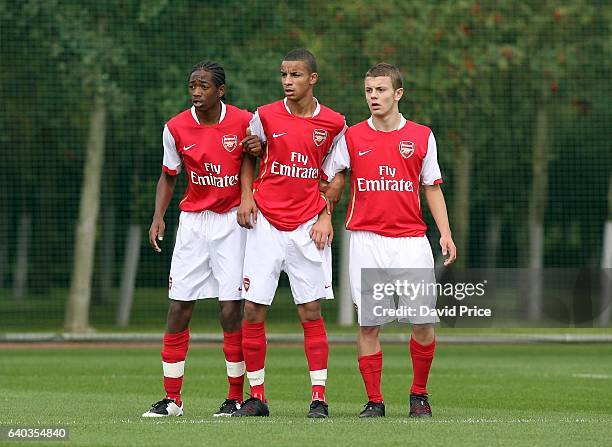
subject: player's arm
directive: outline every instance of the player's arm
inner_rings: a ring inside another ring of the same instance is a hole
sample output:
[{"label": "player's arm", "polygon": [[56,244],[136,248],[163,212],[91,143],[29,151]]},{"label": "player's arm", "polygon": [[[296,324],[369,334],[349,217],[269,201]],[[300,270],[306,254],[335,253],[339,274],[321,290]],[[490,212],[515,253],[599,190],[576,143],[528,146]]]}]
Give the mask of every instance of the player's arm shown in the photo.
[{"label": "player's arm", "polygon": [[153,249],[157,252],[161,252],[161,249],[158,245],[157,240],[162,241],[164,236],[165,228],[164,216],[172,198],[177,180],[177,175],[171,175],[164,171],[162,171],[156,189],[155,210],[151,226],[149,232],[149,241]]},{"label": "player's arm", "polygon": [[328,215],[332,213],[335,207],[339,202],[341,198],[342,192],[344,188],[346,180],[346,176],[345,171],[341,171],[336,174],[331,182],[329,182],[323,179],[320,179],[319,184],[319,190],[324,194],[327,204],[327,208]]},{"label": "player's arm", "polygon": [[317,248],[321,250],[325,248],[325,244],[331,246],[333,238],[333,231],[332,220],[331,216],[325,208],[320,212],[317,220],[313,226],[310,231],[310,237],[314,242]]},{"label": "player's arm", "polygon": [[445,267],[449,265],[456,259],[456,247],[452,238],[444,196],[439,184],[434,185],[424,185],[424,194],[430,210],[441,236],[440,239],[440,244],[443,256],[449,256],[444,262]]},{"label": "player's arm", "polygon": [[350,158],[344,132],[336,139],[329,153],[323,163],[322,171],[322,177],[319,183],[319,189],[324,194],[327,204],[327,213],[331,214],[335,206],[340,200],[345,183],[345,170],[350,167]]},{"label": "player's arm", "polygon": [[162,141],[164,150],[163,161],[163,169],[157,184],[155,204],[155,210],[152,223],[149,232],[149,243],[156,252],[162,252],[156,240],[162,241],[163,239],[165,228],[164,216],[172,198],[178,175],[181,169],[182,161],[180,156],[177,151],[174,137],[167,124],[163,129]]},{"label": "player's arm", "polygon": [[241,195],[241,202],[237,212],[237,220],[239,225],[245,228],[249,229],[253,228],[253,224],[256,224],[257,216],[257,207],[253,195],[253,185],[256,159],[249,153],[245,153],[242,161],[240,173]]},{"label": "player's arm", "polygon": [[440,233],[440,244],[443,256],[448,256],[444,262],[445,267],[449,265],[456,259],[456,248],[452,238],[445,201],[440,185],[442,178],[439,166],[437,160],[437,147],[433,132],[429,136],[427,153],[423,161],[423,165],[421,175],[421,179],[424,189],[424,194],[430,210]]}]

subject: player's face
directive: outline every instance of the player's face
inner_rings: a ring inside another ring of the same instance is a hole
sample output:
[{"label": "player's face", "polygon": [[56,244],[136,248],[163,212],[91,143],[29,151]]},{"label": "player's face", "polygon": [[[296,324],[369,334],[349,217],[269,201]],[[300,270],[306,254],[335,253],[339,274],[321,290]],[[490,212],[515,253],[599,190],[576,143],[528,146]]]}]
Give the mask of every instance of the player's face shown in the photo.
[{"label": "player's face", "polygon": [[301,61],[283,61],[281,65],[281,81],[286,98],[293,101],[298,101],[305,97],[312,89],[318,78],[318,73],[310,73],[305,62]]},{"label": "player's face", "polygon": [[392,83],[391,78],[387,76],[382,76],[378,77],[365,77],[365,97],[372,116],[383,117],[391,113],[398,111],[398,103],[403,94],[403,88],[394,89]]},{"label": "player's face", "polygon": [[203,70],[197,70],[191,74],[188,84],[188,88],[191,100],[196,109],[203,111],[208,110],[216,105],[216,104],[224,94],[224,86],[217,87],[213,81],[213,75],[209,71]]}]

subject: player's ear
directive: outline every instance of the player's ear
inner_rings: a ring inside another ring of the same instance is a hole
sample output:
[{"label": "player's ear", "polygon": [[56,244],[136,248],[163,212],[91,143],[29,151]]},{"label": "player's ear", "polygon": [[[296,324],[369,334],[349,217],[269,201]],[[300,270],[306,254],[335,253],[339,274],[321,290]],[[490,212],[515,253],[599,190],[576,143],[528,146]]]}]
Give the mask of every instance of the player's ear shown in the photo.
[{"label": "player's ear", "polygon": [[397,102],[398,101],[402,98],[404,91],[404,89],[400,87],[401,88],[399,88],[395,90],[394,98]]},{"label": "player's ear", "polygon": [[225,86],[224,84],[220,86],[219,85],[218,92],[218,98],[222,98],[224,96],[225,92]]},{"label": "player's ear", "polygon": [[310,79],[309,84],[312,85],[316,84],[318,80],[318,73],[314,72],[310,74]]}]

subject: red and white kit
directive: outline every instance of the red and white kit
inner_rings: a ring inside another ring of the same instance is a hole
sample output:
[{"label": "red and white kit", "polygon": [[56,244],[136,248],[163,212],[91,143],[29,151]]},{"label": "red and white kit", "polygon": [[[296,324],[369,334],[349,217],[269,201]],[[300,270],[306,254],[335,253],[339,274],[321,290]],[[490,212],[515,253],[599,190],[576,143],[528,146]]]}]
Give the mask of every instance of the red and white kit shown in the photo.
[{"label": "red and white kit", "polygon": [[[427,229],[422,216],[419,194],[419,185],[434,185],[442,182],[434,135],[428,127],[406,120],[402,115],[398,129],[387,132],[376,130],[371,118],[349,128],[333,149],[323,166],[325,176],[330,182],[337,172],[350,168],[351,172],[350,202],[347,213],[346,228],[351,231],[349,265],[349,273],[353,300],[360,309],[361,293],[361,268],[372,268],[433,269],[434,263],[431,248],[425,234]],[[433,323],[439,321],[437,317],[419,315],[408,318],[412,324]],[[416,300],[413,304],[435,307],[436,296],[428,295]]]},{"label": "red and white kit", "polygon": [[318,250],[308,233],[327,204],[318,189],[322,162],[332,146],[339,138],[347,127],[343,116],[318,103],[312,117],[305,118],[292,115],[285,100],[259,107],[250,124],[251,132],[263,142],[267,141],[267,149],[260,165],[259,175],[254,184],[254,198],[259,209],[258,221],[252,230],[248,230],[244,267],[243,297],[253,302],[268,305],[272,303],[281,270],[286,271],[289,277],[295,304],[303,304],[323,297],[333,298],[331,283],[331,250],[328,246],[323,250]]},{"label": "red and white kit", "polygon": [[241,300],[242,266],[246,237],[245,230],[237,224],[236,214],[240,199],[239,173],[243,154],[239,144],[245,136],[252,116],[250,112],[222,103],[219,123],[212,125],[200,125],[194,107],[180,113],[167,122],[163,134],[164,157],[163,170],[171,175],[177,175],[184,164],[188,181],[187,190],[179,205],[181,213],[171,267],[169,297],[175,300],[191,301],[204,298],[217,297],[221,300]]}]

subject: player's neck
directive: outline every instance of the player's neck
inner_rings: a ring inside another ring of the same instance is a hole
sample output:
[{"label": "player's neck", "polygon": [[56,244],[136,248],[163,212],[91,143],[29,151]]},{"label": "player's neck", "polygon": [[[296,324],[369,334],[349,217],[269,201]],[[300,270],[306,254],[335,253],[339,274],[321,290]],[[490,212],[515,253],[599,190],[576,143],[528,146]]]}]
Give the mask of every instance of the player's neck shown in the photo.
[{"label": "player's neck", "polygon": [[304,97],[299,100],[292,100],[288,98],[287,99],[286,103],[292,115],[300,117],[305,117],[307,118],[312,117],[316,109],[317,103],[312,94]]},{"label": "player's neck", "polygon": [[221,113],[221,104],[218,100],[214,106],[207,110],[201,110],[196,108],[196,114],[201,125],[211,125],[218,124],[220,119]]},{"label": "player's neck", "polygon": [[384,116],[378,116],[372,115],[372,122],[376,130],[387,132],[393,131],[398,129],[400,125],[401,121],[401,115],[398,110],[394,110]]}]

